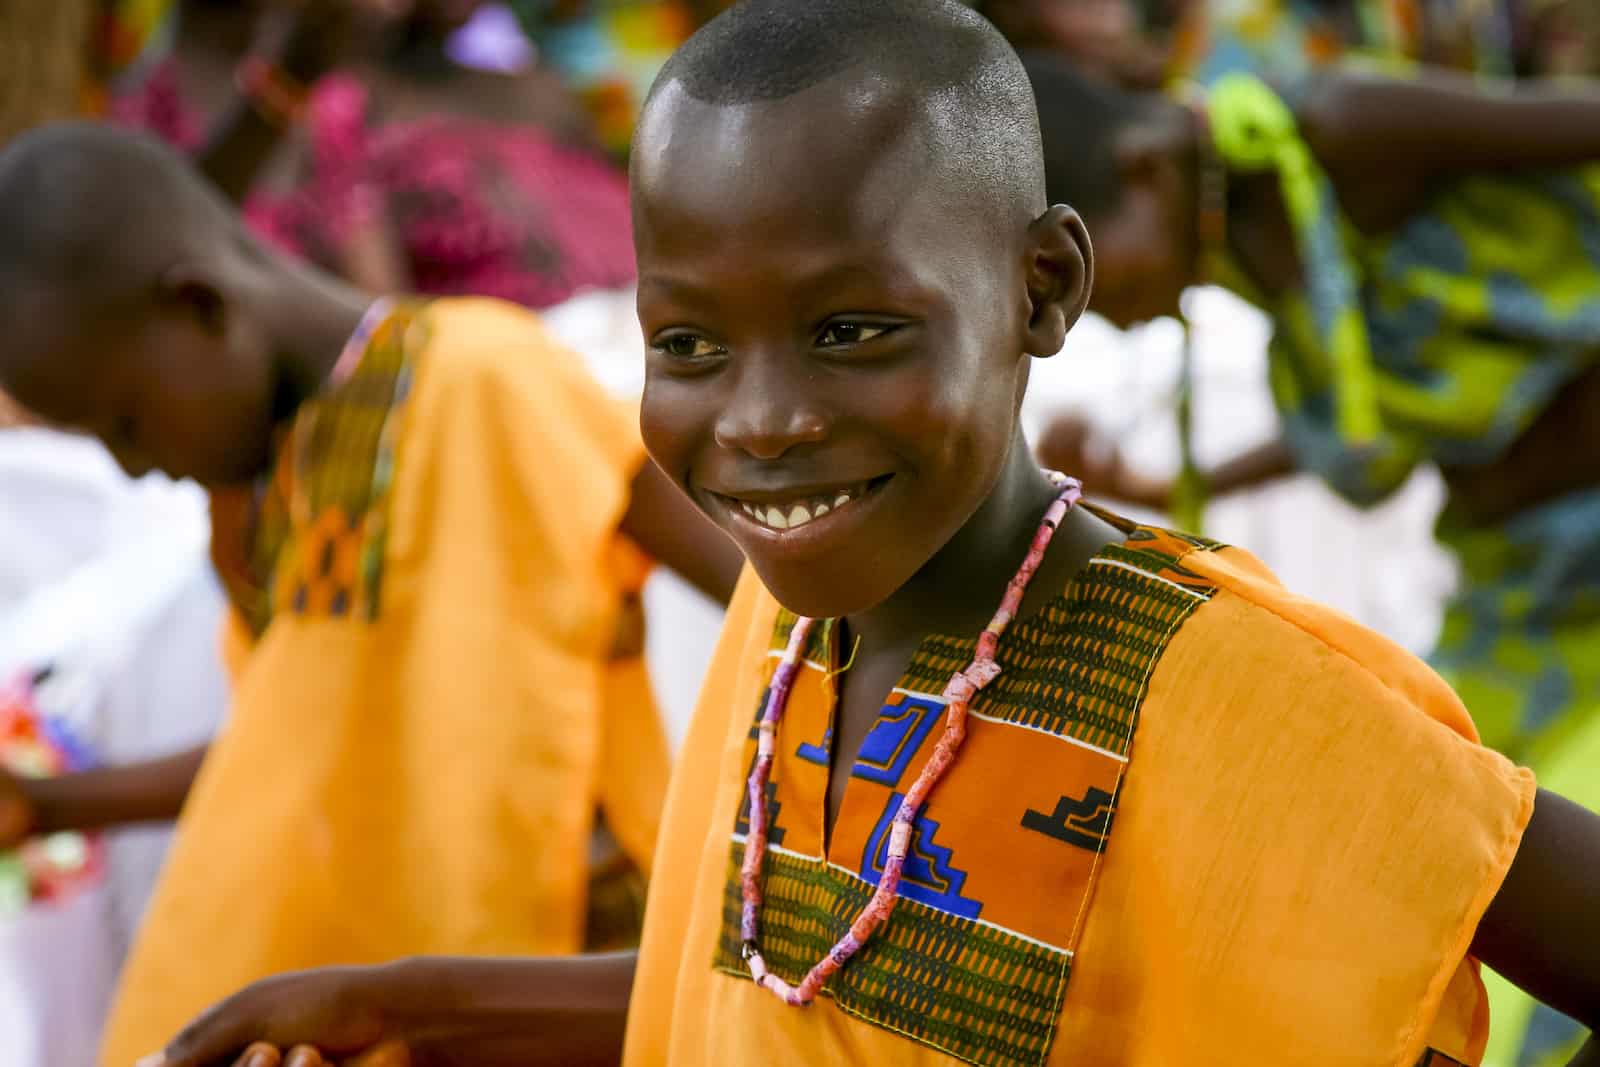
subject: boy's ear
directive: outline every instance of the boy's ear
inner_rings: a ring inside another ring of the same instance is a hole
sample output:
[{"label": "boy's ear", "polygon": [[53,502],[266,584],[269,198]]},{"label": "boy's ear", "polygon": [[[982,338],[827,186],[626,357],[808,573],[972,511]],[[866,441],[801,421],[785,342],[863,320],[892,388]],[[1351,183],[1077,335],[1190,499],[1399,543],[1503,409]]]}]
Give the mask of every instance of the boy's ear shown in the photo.
[{"label": "boy's ear", "polygon": [[1027,354],[1042,358],[1055,355],[1062,347],[1068,332],[1086,309],[1093,282],[1093,252],[1086,228],[1077,212],[1065,205],[1054,205],[1031,223],[1028,232],[1027,263],[1027,285],[1031,311],[1025,335]]},{"label": "boy's ear", "polygon": [[162,305],[177,313],[187,315],[208,332],[219,337],[225,335],[227,323],[227,303],[221,288],[212,276],[194,267],[180,264],[168,269],[160,279],[158,296]]}]

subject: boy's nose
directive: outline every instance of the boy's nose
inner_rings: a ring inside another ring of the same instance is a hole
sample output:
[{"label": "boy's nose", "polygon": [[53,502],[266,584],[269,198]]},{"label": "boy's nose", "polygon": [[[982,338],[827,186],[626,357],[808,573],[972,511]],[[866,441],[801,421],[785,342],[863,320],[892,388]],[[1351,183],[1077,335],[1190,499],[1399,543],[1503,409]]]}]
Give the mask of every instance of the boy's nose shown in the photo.
[{"label": "boy's nose", "polygon": [[759,459],[776,459],[795,446],[824,440],[829,432],[828,418],[808,394],[806,372],[787,367],[788,360],[751,360],[740,376],[736,388],[716,421],[714,437],[720,447],[742,451]]},{"label": "boy's nose", "polygon": [[716,437],[717,443],[725,448],[736,449],[760,459],[777,459],[797,445],[823,440],[826,436],[825,425],[819,417],[801,412],[775,413],[772,419],[724,419],[719,421]]},{"label": "boy's nose", "polygon": [[827,435],[827,422],[815,409],[805,406],[793,406],[774,401],[760,401],[747,403],[735,403],[724,409],[716,424],[715,440],[721,447],[741,451],[760,459],[776,459],[798,445],[824,440]]}]

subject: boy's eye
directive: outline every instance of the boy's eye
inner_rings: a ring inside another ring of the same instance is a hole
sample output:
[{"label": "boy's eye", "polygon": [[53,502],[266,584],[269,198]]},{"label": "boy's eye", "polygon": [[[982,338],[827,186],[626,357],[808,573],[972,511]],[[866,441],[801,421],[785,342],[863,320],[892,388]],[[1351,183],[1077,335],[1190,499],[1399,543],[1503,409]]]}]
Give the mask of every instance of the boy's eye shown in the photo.
[{"label": "boy's eye", "polygon": [[722,354],[722,348],[702,336],[688,333],[677,333],[658,338],[652,343],[654,348],[676,360],[690,361],[709,358]]},{"label": "boy's eye", "polygon": [[886,325],[875,325],[858,322],[843,321],[830,324],[823,330],[816,343],[821,347],[843,347],[860,344],[874,339],[890,331],[893,327]]}]

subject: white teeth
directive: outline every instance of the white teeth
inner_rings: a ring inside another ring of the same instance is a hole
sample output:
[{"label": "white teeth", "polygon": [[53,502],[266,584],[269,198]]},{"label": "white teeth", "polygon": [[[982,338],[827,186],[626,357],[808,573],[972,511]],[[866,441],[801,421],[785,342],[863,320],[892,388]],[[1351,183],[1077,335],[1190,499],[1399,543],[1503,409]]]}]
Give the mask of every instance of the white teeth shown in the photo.
[{"label": "white teeth", "polygon": [[836,493],[831,504],[826,497],[815,498],[807,502],[784,505],[765,505],[744,501],[738,501],[740,508],[750,519],[776,530],[791,530],[821,518],[857,499],[862,490],[858,487]]}]

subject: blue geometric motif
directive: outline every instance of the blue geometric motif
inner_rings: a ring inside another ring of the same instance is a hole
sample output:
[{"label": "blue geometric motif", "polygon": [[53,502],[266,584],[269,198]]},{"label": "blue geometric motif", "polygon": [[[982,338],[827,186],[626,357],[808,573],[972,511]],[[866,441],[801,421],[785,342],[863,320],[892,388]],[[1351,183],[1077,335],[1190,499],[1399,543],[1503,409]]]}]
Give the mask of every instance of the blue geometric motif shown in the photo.
[{"label": "blue geometric motif", "polygon": [[802,742],[796,749],[797,758],[825,767],[830,766],[830,758],[832,738],[832,730],[831,725],[825,732],[820,745],[815,745],[808,742]]},{"label": "blue geometric motif", "polygon": [[[952,850],[933,843],[940,824],[923,816],[915,818],[913,837],[902,871],[898,894],[951,914],[970,919],[978,918],[983,903],[960,896],[968,873],[951,866]],[[863,853],[860,875],[866,881],[876,887],[887,860],[890,829],[904,798],[901,793],[892,793],[868,840]]]},{"label": "blue geometric motif", "polygon": [[902,693],[893,693],[882,707],[876,722],[863,740],[851,773],[853,777],[892,787],[899,783],[911,761],[936,722],[944,713],[947,705],[941,700]]}]

